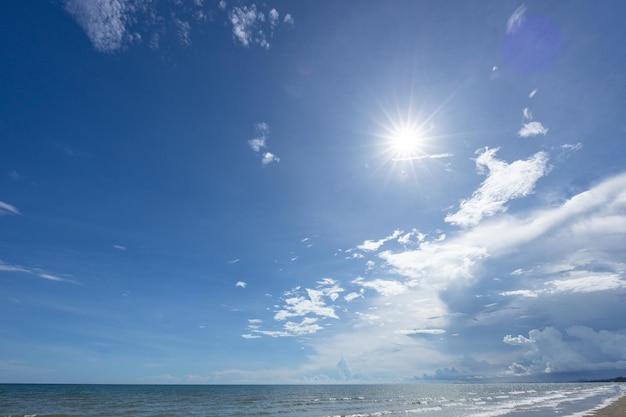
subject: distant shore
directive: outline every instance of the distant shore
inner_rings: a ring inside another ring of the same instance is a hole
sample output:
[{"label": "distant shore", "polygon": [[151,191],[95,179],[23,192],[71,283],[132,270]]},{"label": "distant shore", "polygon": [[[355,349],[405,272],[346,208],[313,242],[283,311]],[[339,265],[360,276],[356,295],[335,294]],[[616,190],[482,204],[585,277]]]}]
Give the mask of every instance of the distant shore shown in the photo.
[{"label": "distant shore", "polygon": [[589,416],[598,417],[626,417],[626,396],[623,396],[608,406],[595,411],[589,414]]}]

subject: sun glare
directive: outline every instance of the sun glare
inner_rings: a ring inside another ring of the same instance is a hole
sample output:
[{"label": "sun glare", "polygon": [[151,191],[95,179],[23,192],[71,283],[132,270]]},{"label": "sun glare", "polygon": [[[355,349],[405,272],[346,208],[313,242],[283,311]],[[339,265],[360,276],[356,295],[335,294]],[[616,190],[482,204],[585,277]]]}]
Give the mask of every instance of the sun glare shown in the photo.
[{"label": "sun glare", "polygon": [[392,149],[392,152],[396,158],[405,158],[415,156],[418,151],[421,137],[419,130],[411,127],[402,127],[392,132],[390,136],[390,145]]}]

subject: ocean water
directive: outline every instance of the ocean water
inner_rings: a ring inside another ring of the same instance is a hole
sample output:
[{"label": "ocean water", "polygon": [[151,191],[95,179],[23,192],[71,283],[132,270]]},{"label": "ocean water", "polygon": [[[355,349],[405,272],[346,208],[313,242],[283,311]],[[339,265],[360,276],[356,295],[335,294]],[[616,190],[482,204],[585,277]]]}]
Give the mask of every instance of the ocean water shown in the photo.
[{"label": "ocean water", "polygon": [[258,385],[254,386],[224,385],[185,386],[175,385],[59,385],[37,384],[0,384],[0,416],[77,417],[113,417],[122,416],[145,417],[193,416],[212,417],[252,417],[256,416],[281,417],[391,417],[402,416],[455,417],[485,417],[508,416],[523,417],[566,416],[581,417],[590,411],[607,405],[626,393],[626,385],[614,383],[578,383],[574,384],[419,384],[397,385]]}]

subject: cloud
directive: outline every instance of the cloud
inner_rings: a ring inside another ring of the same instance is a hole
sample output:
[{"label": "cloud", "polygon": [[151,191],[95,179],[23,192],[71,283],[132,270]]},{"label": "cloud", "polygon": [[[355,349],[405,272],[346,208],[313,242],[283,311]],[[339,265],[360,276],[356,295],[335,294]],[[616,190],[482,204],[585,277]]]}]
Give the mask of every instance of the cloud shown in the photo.
[{"label": "cloud", "polygon": [[[345,286],[347,295],[336,300],[333,312],[342,319],[333,324],[333,331],[309,342],[314,353],[309,358],[319,367],[335,367],[339,356],[349,351],[351,370],[360,373],[366,371],[370,377],[393,374],[407,377],[454,366],[460,377],[474,370],[458,355],[476,355],[476,361],[487,364],[477,371],[492,376],[517,376],[574,370],[592,370],[586,365],[577,366],[576,361],[591,359],[603,370],[622,363],[602,355],[587,355],[562,363],[544,359],[534,351],[558,336],[549,331],[539,338],[537,329],[528,336],[510,332],[510,328],[524,326],[530,323],[567,329],[567,337],[560,337],[561,345],[548,355],[557,355],[560,347],[572,352],[597,348],[592,339],[602,337],[615,343],[621,341],[623,304],[618,297],[626,295],[622,249],[626,229],[626,173],[604,181],[556,206],[531,210],[516,215],[500,216],[469,229],[462,229],[441,240],[437,234],[420,239],[418,248],[398,251],[386,250],[377,255],[382,261],[376,271],[382,276],[369,280],[360,276]],[[586,326],[588,335],[581,339],[572,324]],[[593,330],[592,323],[602,323],[602,332]],[[380,363],[372,364],[372,358],[381,358]],[[508,277],[494,281],[493,276]],[[440,343],[446,343],[446,349],[441,349]]]},{"label": "cloud", "polygon": [[270,45],[263,31],[260,27],[261,23],[265,21],[265,17],[262,12],[258,12],[255,3],[250,6],[240,6],[232,8],[229,13],[229,19],[232,26],[232,31],[234,36],[243,46],[247,47],[253,44],[258,44],[262,47],[269,49]]},{"label": "cloud", "polygon": [[187,45],[191,44],[191,26],[189,22],[181,20],[177,18],[174,18],[174,22],[178,36],[178,38],[181,44]]},{"label": "cloud", "polygon": [[353,284],[359,285],[365,288],[369,288],[374,290],[383,296],[391,296],[401,294],[407,291],[407,286],[406,286],[400,282],[393,280],[389,280],[377,279],[366,281],[360,277],[352,281]]},{"label": "cloud", "polygon": [[112,246],[114,247],[112,248],[114,248],[121,251],[126,251],[127,249],[126,247],[121,245],[116,244]]},{"label": "cloud", "polygon": [[[232,25],[233,38],[246,48],[252,45],[258,45],[263,48],[269,49],[271,45],[268,38],[273,38],[275,30],[280,25],[280,13],[274,8],[270,9],[266,18],[266,14],[258,10],[256,4],[249,5],[237,6],[231,8],[228,14],[229,23]],[[288,27],[294,27],[294,19],[288,12],[283,19],[283,23]],[[220,2],[220,8],[226,9],[226,2]]]},{"label": "cloud", "polygon": [[539,89],[534,89],[529,93],[528,97],[531,98],[532,98],[537,94],[538,90]]},{"label": "cloud", "polygon": [[270,24],[272,28],[276,27],[279,21],[279,14],[277,10],[273,8],[273,9],[270,10],[269,14],[269,18]]},{"label": "cloud", "polygon": [[548,172],[548,155],[544,152],[539,152],[526,160],[519,160],[509,164],[494,157],[499,148],[492,149],[486,148],[477,152],[480,154],[476,160],[476,165],[479,172],[488,171],[488,175],[479,188],[475,191],[470,199],[461,201],[459,211],[453,214],[448,214],[444,220],[450,223],[464,227],[477,225],[485,216],[492,216],[497,213],[506,211],[506,203],[511,200],[526,196],[533,192],[535,183]]},{"label": "cloud", "polygon": [[525,13],[526,15],[527,7],[524,5],[519,6],[509,18],[507,22],[506,31],[508,34],[516,32],[520,28],[524,22],[526,18]]},{"label": "cloud", "polygon": [[12,215],[21,215],[20,211],[14,206],[4,202],[0,201],[0,216],[9,214]]},{"label": "cloud", "polygon": [[524,350],[524,355],[511,365],[515,368],[525,370],[526,374],[533,374],[581,371],[586,370],[592,371],[618,369],[626,369],[626,357],[623,352],[626,345],[626,332],[613,332],[604,330],[596,331],[590,327],[575,325],[565,329],[566,339],[561,331],[553,327],[547,327],[542,330],[534,329],[528,332],[528,338],[521,335],[514,337],[508,334],[504,339],[504,343],[517,345]]},{"label": "cloud", "polygon": [[[523,125],[521,129],[519,130],[518,135],[525,138],[540,135],[547,135],[548,129],[544,127],[541,123],[536,121],[532,121]],[[529,117],[532,118],[532,116]]]},{"label": "cloud", "polygon": [[395,230],[392,234],[384,238],[377,240],[378,241],[368,240],[364,241],[361,245],[357,246],[357,249],[368,252],[371,251],[376,251],[383,245],[387,242],[391,240],[397,239],[403,232],[400,230]]},{"label": "cloud", "polygon": [[[320,281],[315,289],[309,288],[303,290],[299,287],[285,293],[282,299],[283,305],[277,307],[273,320],[283,323],[281,330],[269,330],[261,328],[262,320],[249,320],[248,328],[255,334],[264,335],[272,337],[284,337],[308,335],[325,329],[318,320],[331,318],[335,319],[339,318],[335,310],[335,306],[328,304],[338,300],[340,295],[344,290],[335,279],[325,278]],[[300,321],[292,320],[300,317]]]},{"label": "cloud", "polygon": [[235,286],[241,288],[245,288],[247,287],[247,283],[242,281],[237,281],[239,282],[236,282]]},{"label": "cloud", "polygon": [[65,282],[74,284],[79,285],[83,285],[77,281],[72,279],[59,277],[55,275],[46,272],[38,268],[31,268],[25,267],[18,265],[11,265],[4,262],[0,259],[0,271],[9,272],[16,272],[29,274],[34,275],[46,280],[56,282]]},{"label": "cloud", "polygon": [[261,156],[262,167],[271,163],[280,161],[280,158],[274,154],[268,151],[264,151],[267,147],[266,142],[270,132],[270,128],[268,124],[264,122],[255,124],[255,137],[247,141],[250,147],[256,154]]},{"label": "cloud", "polygon": [[392,161],[409,161],[427,159],[440,159],[452,157],[455,155],[451,153],[441,153],[439,154],[434,154],[430,155],[430,154],[414,156],[402,157],[396,157],[392,158]]},{"label": "cloud", "polygon": [[273,162],[279,162],[280,160],[280,158],[270,152],[266,152],[263,154],[262,161],[262,165],[264,166],[269,164]]},{"label": "cloud", "polygon": [[65,0],[65,8],[68,13],[73,16],[87,34],[95,49],[101,52],[112,52],[120,48],[123,43],[126,30],[127,14],[130,10],[129,2],[125,0]]},{"label": "cloud", "polygon": [[525,120],[532,120],[532,114],[529,108],[527,107],[523,109],[523,116]]},{"label": "cloud", "polygon": [[240,262],[240,259],[236,258],[238,259],[234,259],[227,261],[227,264],[234,264]]}]

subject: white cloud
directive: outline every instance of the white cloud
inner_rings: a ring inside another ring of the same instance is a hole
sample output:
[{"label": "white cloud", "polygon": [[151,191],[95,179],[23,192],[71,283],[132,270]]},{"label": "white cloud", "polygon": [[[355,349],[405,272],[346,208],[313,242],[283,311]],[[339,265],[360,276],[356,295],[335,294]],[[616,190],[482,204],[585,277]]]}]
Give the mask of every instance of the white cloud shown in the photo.
[{"label": "white cloud", "polygon": [[544,373],[565,372],[589,370],[626,369],[626,356],[624,352],[624,346],[626,346],[626,333],[602,330],[596,331],[589,327],[577,325],[564,329],[569,338],[564,340],[562,332],[553,327],[547,327],[543,330],[534,329],[530,331],[528,339],[521,335],[514,337],[509,335],[505,337],[504,342],[510,344],[516,344],[526,349],[523,355],[515,363],[520,367],[527,369],[529,373]]},{"label": "white cloud", "polygon": [[374,290],[383,296],[392,296],[404,293],[409,288],[400,282],[393,280],[374,279],[374,280],[367,281],[363,278],[360,277],[352,281],[352,283],[361,286],[365,288],[369,288]]},{"label": "white cloud", "polygon": [[271,152],[267,151],[263,152],[263,150],[267,148],[266,141],[270,131],[270,128],[268,124],[264,122],[255,124],[255,130],[256,134],[254,138],[249,140],[248,143],[251,148],[255,153],[260,155],[261,157],[262,166],[265,166],[273,162],[279,162],[280,158]]},{"label": "white cloud", "polygon": [[286,24],[293,26],[295,23],[295,22],[291,14],[287,13],[282,21]]},{"label": "white cloud", "polygon": [[539,89],[534,89],[529,93],[528,97],[531,98],[532,98],[537,94],[538,90]]},{"label": "white cloud", "polygon": [[426,159],[440,159],[452,157],[455,155],[451,153],[441,153],[439,154],[428,154],[415,156],[401,157],[396,157],[392,158],[392,161],[410,161]]},{"label": "white cloud", "polygon": [[527,107],[523,109],[523,116],[525,120],[532,120],[532,114],[529,108]]},{"label": "white cloud", "polygon": [[553,292],[587,293],[601,291],[614,290],[622,288],[626,288],[626,281],[622,280],[619,274],[608,272],[572,271],[567,279],[558,279],[546,282],[545,285],[549,288],[545,291]]},{"label": "white cloud", "polygon": [[539,152],[526,160],[519,160],[509,164],[494,157],[499,148],[492,149],[486,148],[480,152],[475,164],[479,172],[489,169],[488,175],[479,188],[475,191],[470,199],[461,201],[459,211],[446,216],[445,221],[454,224],[464,227],[477,225],[485,216],[492,216],[497,213],[506,211],[506,203],[510,200],[526,196],[532,193],[536,182],[548,172],[548,155],[544,152]]},{"label": "white cloud", "polygon": [[230,22],[233,26],[232,30],[234,36],[243,46],[247,47],[255,43],[267,49],[271,46],[270,45],[263,31],[260,27],[260,23],[266,21],[263,13],[257,11],[256,5],[252,3],[251,7],[245,6],[234,7],[229,13],[229,18]]},{"label": "white cloud", "polygon": [[395,332],[397,333],[407,335],[442,335],[446,333],[446,330],[442,329],[411,329],[409,330],[399,330]]},{"label": "white cloud", "polygon": [[524,22],[526,18],[525,15],[528,8],[524,5],[519,6],[509,18],[507,22],[506,33],[513,33],[517,31],[521,26]]},{"label": "white cloud", "polygon": [[525,336],[519,335],[514,337],[511,335],[507,335],[503,338],[503,342],[510,345],[521,345],[528,344],[532,343],[532,340],[524,337]]},{"label": "white cloud", "polygon": [[274,8],[270,10],[269,14],[269,18],[270,24],[272,28],[276,27],[279,21],[279,15],[278,11]]},{"label": "white cloud", "polygon": [[363,290],[359,291],[361,292],[352,292],[344,296],[344,300],[348,302],[350,302],[358,298],[363,298]]},{"label": "white cloud", "polygon": [[521,129],[519,130],[518,135],[525,138],[540,135],[547,135],[548,129],[544,127],[541,123],[536,121],[532,121],[523,125]]},{"label": "white cloud", "polygon": [[244,334],[240,336],[246,339],[255,339],[260,338],[263,336],[257,335],[248,334]]},{"label": "white cloud", "polygon": [[67,12],[73,16],[86,33],[93,45],[95,49],[101,52],[113,52],[122,47],[126,31],[127,15],[131,10],[130,2],[126,0],[65,0],[65,8]]},{"label": "white cloud", "polygon": [[[370,376],[395,374],[409,378],[434,369],[454,366],[472,373],[457,357],[465,355],[474,355],[489,366],[478,371],[491,375],[510,376],[576,370],[575,360],[552,360],[562,346],[567,351],[594,349],[593,338],[605,337],[604,350],[621,340],[617,331],[582,337],[571,327],[572,323],[588,325],[590,319],[598,322],[610,312],[617,319],[606,321],[607,325],[621,326],[617,318],[623,310],[619,296],[626,295],[623,278],[626,267],[621,249],[626,232],[626,196],[626,173],[603,182],[557,206],[526,211],[516,215],[500,216],[469,229],[461,229],[440,240],[440,233],[432,233],[429,239],[422,233],[418,248],[396,252],[389,250],[379,253],[378,279],[357,278],[346,287],[347,295],[336,299],[335,313],[342,316],[324,336],[309,340],[313,353],[309,356],[316,367],[334,367],[342,352],[349,352],[351,367],[355,373],[366,372]],[[527,336],[512,334],[508,329],[542,321],[567,329],[568,338],[543,360],[544,344],[557,337],[549,331],[541,336],[534,332]],[[619,361],[606,360],[606,355],[598,355],[591,360],[600,367],[621,366]],[[453,337],[462,348],[444,353],[438,344]],[[483,342],[475,337],[476,329],[487,338]],[[486,291],[493,292],[473,302],[474,297]],[[493,346],[494,339],[502,341],[504,347]],[[492,284],[498,275],[497,289],[494,294]],[[503,265],[500,272],[492,270],[496,265]],[[489,298],[499,295],[506,299]],[[576,360],[587,360],[584,355]]]},{"label": "white cloud", "polygon": [[325,294],[324,291],[310,289],[306,289],[306,296],[295,295],[285,299],[283,308],[276,312],[274,319],[280,321],[292,317],[302,317],[311,314],[323,317],[333,318],[338,319],[334,307],[327,305],[323,298]]},{"label": "white cloud", "polygon": [[174,18],[174,22],[180,43],[188,46],[191,42],[191,26],[189,22],[181,20],[177,18]]},{"label": "white cloud", "polygon": [[378,241],[368,240],[364,241],[361,245],[357,246],[357,249],[368,252],[377,250],[388,241],[396,239],[403,233],[401,230],[395,230],[392,234],[384,238],[377,240]]},{"label": "white cloud", "polygon": [[121,251],[126,251],[127,249],[126,247],[118,244],[116,244],[112,246],[114,248]]},{"label": "white cloud", "polygon": [[8,214],[16,215],[20,215],[21,214],[19,210],[14,206],[4,202],[0,201],[0,216]]},{"label": "white cloud", "polygon": [[31,268],[25,267],[18,265],[12,265],[5,263],[0,259],[0,271],[9,272],[16,272],[25,273],[37,276],[41,278],[49,281],[58,282],[65,282],[74,284],[78,285],[82,285],[81,283],[75,280],[68,278],[63,278],[46,272],[38,268]]},{"label": "white cloud", "polygon": [[500,295],[505,296],[518,296],[532,298],[536,298],[538,297],[538,293],[537,291],[527,290],[515,290],[511,291],[506,291],[499,293]]},{"label": "white cloud", "polygon": [[227,261],[227,264],[234,264],[240,262],[240,259],[236,258],[238,259],[234,259]]},{"label": "white cloud", "polygon": [[263,154],[262,161],[262,165],[264,166],[269,164],[273,162],[279,162],[280,160],[280,158],[270,152],[266,152]]},{"label": "white cloud", "polygon": [[247,283],[242,281],[237,281],[239,282],[236,282],[235,286],[239,288],[245,288],[247,287]]}]

